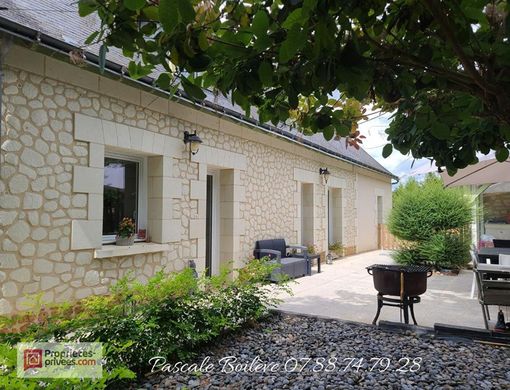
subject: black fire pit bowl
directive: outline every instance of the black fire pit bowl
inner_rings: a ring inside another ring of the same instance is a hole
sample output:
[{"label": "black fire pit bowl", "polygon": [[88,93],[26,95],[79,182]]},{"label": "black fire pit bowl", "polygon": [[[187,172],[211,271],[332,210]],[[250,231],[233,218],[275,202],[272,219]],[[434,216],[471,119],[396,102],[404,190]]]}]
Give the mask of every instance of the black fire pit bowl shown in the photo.
[{"label": "black fire pit bowl", "polygon": [[[408,296],[406,297],[418,296],[426,292],[427,286],[427,278],[432,275],[431,268],[426,266],[415,266],[387,265],[375,264],[367,267],[367,272],[373,276],[374,286],[378,293],[382,295],[401,296]],[[403,280],[403,286],[400,284]]]}]

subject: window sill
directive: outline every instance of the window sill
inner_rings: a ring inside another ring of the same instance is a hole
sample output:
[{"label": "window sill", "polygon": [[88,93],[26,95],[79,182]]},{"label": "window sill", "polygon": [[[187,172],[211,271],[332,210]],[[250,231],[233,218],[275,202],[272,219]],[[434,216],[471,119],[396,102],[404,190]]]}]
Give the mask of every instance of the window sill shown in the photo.
[{"label": "window sill", "polygon": [[145,243],[135,243],[133,246],[129,246],[103,245],[101,249],[96,249],[94,253],[94,258],[98,259],[105,258],[128,256],[132,255],[148,253],[153,253],[167,251],[169,250],[169,244]]}]

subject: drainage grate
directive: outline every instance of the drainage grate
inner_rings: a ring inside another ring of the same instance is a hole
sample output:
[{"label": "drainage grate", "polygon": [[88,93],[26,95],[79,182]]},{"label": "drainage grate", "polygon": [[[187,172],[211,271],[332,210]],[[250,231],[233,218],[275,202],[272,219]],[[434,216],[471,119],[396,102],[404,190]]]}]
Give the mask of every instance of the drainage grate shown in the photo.
[{"label": "drainage grate", "polygon": [[391,265],[379,264],[375,264],[368,267],[367,266],[367,270],[372,270],[374,269],[401,272],[409,273],[428,272],[432,269],[428,266],[416,265]]}]

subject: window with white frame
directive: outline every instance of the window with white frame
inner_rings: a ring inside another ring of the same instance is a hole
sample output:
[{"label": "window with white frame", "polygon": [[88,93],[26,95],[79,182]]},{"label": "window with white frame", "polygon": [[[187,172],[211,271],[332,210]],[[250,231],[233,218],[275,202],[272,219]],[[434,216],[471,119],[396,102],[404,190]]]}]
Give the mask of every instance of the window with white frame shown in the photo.
[{"label": "window with white frame", "polygon": [[137,241],[142,241],[146,239],[147,210],[147,188],[146,159],[143,157],[138,157],[106,152],[104,162],[103,217],[103,243],[114,243],[118,230],[118,225],[123,218],[128,217],[134,220],[136,225]]}]

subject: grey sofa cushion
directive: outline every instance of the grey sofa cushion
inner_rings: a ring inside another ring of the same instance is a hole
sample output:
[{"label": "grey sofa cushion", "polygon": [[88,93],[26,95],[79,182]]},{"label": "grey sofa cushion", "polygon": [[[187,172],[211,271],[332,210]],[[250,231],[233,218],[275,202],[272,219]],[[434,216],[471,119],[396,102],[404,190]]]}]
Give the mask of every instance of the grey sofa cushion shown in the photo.
[{"label": "grey sofa cushion", "polygon": [[294,276],[294,272],[295,266],[294,268],[294,263],[292,260],[283,258],[281,261],[281,266],[280,268],[282,273],[283,273],[292,277]]},{"label": "grey sofa cushion", "polygon": [[284,274],[291,278],[295,278],[307,275],[308,273],[308,262],[306,258],[298,258],[290,257],[281,259],[281,266],[273,271],[271,275],[271,280],[276,281],[280,278],[280,274]]},{"label": "grey sofa cushion", "polygon": [[304,276],[308,274],[308,261],[306,258],[300,257],[290,257],[282,259],[282,263],[285,260],[293,263],[293,277],[297,277]]}]

